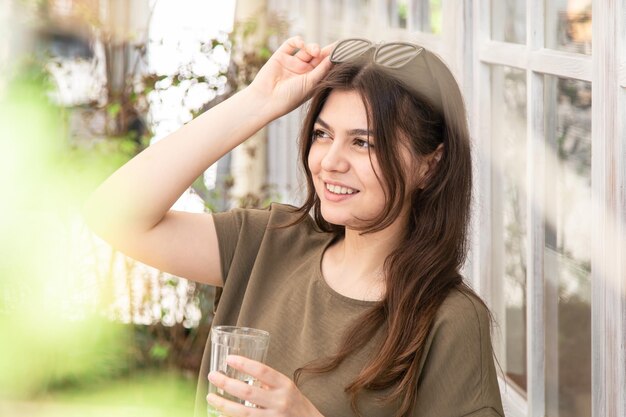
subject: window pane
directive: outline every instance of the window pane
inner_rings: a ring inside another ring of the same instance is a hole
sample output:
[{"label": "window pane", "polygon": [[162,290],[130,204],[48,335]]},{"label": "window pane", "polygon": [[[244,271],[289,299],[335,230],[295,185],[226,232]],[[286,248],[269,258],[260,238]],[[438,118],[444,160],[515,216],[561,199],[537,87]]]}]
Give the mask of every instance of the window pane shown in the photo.
[{"label": "window pane", "polygon": [[442,0],[412,0],[411,19],[414,30],[428,33],[441,34],[442,30],[442,15],[441,4]]},{"label": "window pane", "polygon": [[341,20],[343,15],[343,4],[344,0],[330,0],[332,1],[327,1],[326,3],[330,10],[333,14],[333,17],[337,20]]},{"label": "window pane", "polygon": [[491,26],[492,38],[494,40],[501,41],[524,44],[526,41],[526,1],[516,0],[492,0],[491,4],[492,10]]},{"label": "window pane", "polygon": [[546,0],[546,16],[545,29],[546,48],[556,49],[566,51],[591,55],[592,41],[592,0]]},{"label": "window pane", "polygon": [[323,0],[321,3],[321,15],[325,17],[320,23],[322,38],[322,44],[328,44],[334,42],[341,37],[341,29],[343,26],[343,19],[345,15],[344,10],[344,0]]},{"label": "window pane", "polygon": [[526,146],[526,71],[495,65],[492,69],[492,112],[493,164],[492,187],[493,191],[492,216],[494,234],[493,239],[494,248],[493,265],[495,280],[502,280],[501,303],[495,307],[495,312],[504,337],[504,346],[498,347],[499,361],[511,384],[523,393],[526,389],[527,379],[526,352],[526,271],[527,267],[526,254],[526,175],[527,169]]},{"label": "window pane", "polygon": [[430,0],[429,3],[430,7],[428,15],[429,15],[430,25],[428,29],[431,33],[438,34],[442,34],[442,15],[441,0]]},{"label": "window pane", "polygon": [[388,13],[389,19],[389,26],[396,28],[407,28],[407,15],[408,13],[407,0],[387,0]]},{"label": "window pane", "polygon": [[591,83],[545,76],[546,138],[547,143],[545,253],[544,265],[546,314],[546,403],[548,417],[586,417],[591,415],[591,260]]},{"label": "window pane", "polygon": [[370,0],[353,0],[352,4],[353,10],[352,12],[358,20],[358,25],[356,26],[367,27],[370,19]]}]

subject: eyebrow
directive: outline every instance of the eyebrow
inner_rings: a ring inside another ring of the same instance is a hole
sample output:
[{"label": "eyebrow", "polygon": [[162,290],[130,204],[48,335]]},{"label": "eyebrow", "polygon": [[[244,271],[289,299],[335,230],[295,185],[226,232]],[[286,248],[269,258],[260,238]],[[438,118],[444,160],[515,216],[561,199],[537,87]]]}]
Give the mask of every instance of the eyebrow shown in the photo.
[{"label": "eyebrow", "polygon": [[[348,135],[373,137],[373,133],[371,130],[363,129],[352,129],[347,131]],[[319,117],[318,117],[315,123],[319,124],[326,129],[333,131],[329,124],[324,121]]]}]

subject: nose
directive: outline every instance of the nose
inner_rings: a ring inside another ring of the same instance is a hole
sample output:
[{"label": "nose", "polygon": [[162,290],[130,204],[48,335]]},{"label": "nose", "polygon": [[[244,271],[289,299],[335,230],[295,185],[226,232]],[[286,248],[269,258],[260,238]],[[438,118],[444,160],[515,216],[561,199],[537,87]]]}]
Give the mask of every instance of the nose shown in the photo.
[{"label": "nose", "polygon": [[343,150],[340,141],[335,140],[330,146],[326,148],[326,152],[323,157],[321,161],[321,166],[323,170],[331,172],[333,171],[338,172],[346,172],[349,168],[349,163]]}]

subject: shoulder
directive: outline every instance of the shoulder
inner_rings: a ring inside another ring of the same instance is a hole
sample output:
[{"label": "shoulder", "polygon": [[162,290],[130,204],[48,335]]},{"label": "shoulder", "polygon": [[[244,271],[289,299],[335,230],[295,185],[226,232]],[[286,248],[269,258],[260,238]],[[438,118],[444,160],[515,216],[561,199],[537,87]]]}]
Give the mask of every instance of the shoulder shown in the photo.
[{"label": "shoulder", "polygon": [[478,295],[466,289],[459,288],[451,290],[450,292],[438,310],[434,325],[436,327],[442,327],[457,331],[464,329],[478,331],[482,333],[483,328],[489,329],[491,317],[488,309]]},{"label": "shoulder", "polygon": [[[491,337],[491,316],[489,310],[478,296],[468,289],[460,288],[451,291],[438,310],[430,335],[431,347],[438,351],[453,355],[460,355],[466,358],[470,357],[477,360],[475,364],[480,364],[490,360],[492,354]],[[460,346],[463,349],[457,350]]]},{"label": "shoulder", "polygon": [[[288,204],[278,203],[272,203],[266,210],[268,214],[270,225],[276,226],[287,225],[299,220],[302,216],[302,214],[297,207]],[[313,223],[312,219],[307,213],[304,219],[303,224],[308,226]]]},{"label": "shoulder", "polygon": [[[270,224],[268,223],[276,223],[294,221],[301,217],[301,213],[299,212],[297,207],[288,204],[278,203],[271,203],[268,207],[256,209],[257,208],[234,208],[228,211],[219,213],[214,213],[213,217],[232,217],[241,222],[245,221],[250,222]],[[309,215],[305,216],[312,221]]]},{"label": "shoulder", "polygon": [[296,241],[323,241],[328,238],[328,234],[320,231],[312,218],[308,213],[304,214],[295,207],[290,205],[278,203],[272,203],[269,207],[262,209],[248,209],[236,208],[225,212],[213,214],[218,239],[240,241],[241,236],[245,238],[246,245],[258,246],[264,243],[270,246],[280,246],[289,245]]},{"label": "shoulder", "polygon": [[234,208],[225,212],[213,213],[213,217],[217,223],[224,223],[231,227],[235,227],[240,229],[244,227],[261,228],[263,229],[274,226],[279,226],[282,224],[289,224],[295,222],[300,217],[300,213],[298,212],[296,207],[290,205],[278,203],[273,203],[266,208],[259,209],[247,208]]},{"label": "shoulder", "polygon": [[418,393],[418,415],[433,415],[441,416],[454,415],[503,416],[496,371],[494,365],[490,334],[490,315],[488,309],[477,295],[468,288],[459,288],[451,291],[447,296],[438,311],[426,343],[420,366],[420,385]]}]

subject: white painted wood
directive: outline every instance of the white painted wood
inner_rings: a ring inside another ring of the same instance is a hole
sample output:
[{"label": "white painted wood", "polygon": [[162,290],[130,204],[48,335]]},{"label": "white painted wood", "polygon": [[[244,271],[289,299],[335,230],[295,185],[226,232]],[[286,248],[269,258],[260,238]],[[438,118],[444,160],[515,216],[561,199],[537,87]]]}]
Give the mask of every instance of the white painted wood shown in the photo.
[{"label": "white painted wood", "polygon": [[528,415],[534,417],[545,417],[545,357],[544,353],[545,343],[544,278],[544,253],[545,239],[544,224],[545,150],[544,139],[545,135],[543,90],[544,86],[544,77],[531,71],[527,71],[527,131],[529,136],[527,140],[527,153],[528,157],[527,174],[527,182],[529,186],[527,202],[527,257],[529,261],[526,279],[527,305],[527,357]]},{"label": "white painted wood", "polygon": [[491,15],[490,20],[488,23],[490,26],[490,35],[489,39],[493,40],[494,39],[504,39],[504,26],[506,19],[504,15],[505,7],[493,7],[496,5],[492,2],[491,9]]},{"label": "white painted wood", "polygon": [[498,379],[504,410],[506,417],[528,417],[528,405],[526,397],[519,392],[510,384],[505,380],[499,377]]},{"label": "white painted wood", "polygon": [[[526,282],[527,302],[527,396],[529,417],[544,417],[546,412],[545,383],[545,360],[544,349],[545,345],[544,276],[544,257],[545,235],[544,213],[545,149],[544,141],[545,133],[543,92],[544,88],[544,77],[527,68],[527,143],[527,153],[528,157],[527,174],[528,193],[527,202],[527,256],[528,262]],[[543,0],[527,0],[526,13],[526,43],[529,51],[533,53],[543,48],[545,35],[544,30],[545,13]]]},{"label": "white painted wood", "polygon": [[489,41],[480,45],[480,57],[481,61],[492,64],[511,66],[516,68],[525,69],[527,68],[528,56],[527,47],[524,45],[508,43],[497,41]]},{"label": "white painted wood", "polygon": [[322,43],[320,32],[320,6],[318,1],[306,0],[304,6],[305,12],[305,16],[301,16],[301,19],[305,22],[304,25],[305,29],[303,33],[306,41],[313,42]]},{"label": "white painted wood", "polygon": [[558,229],[562,226],[546,220],[550,218],[549,213],[556,213],[556,207],[561,202],[551,198],[546,199],[541,196],[557,196],[559,191],[558,183],[551,178],[562,178],[563,173],[559,170],[560,166],[552,156],[551,152],[557,148],[558,80],[554,76],[547,77],[537,74],[543,81],[543,94],[538,97],[546,96],[542,112],[544,119],[545,130],[541,148],[545,152],[543,178],[536,178],[543,183],[542,195],[533,195],[533,199],[540,199],[534,203],[542,206],[543,230],[536,230],[537,234],[544,233],[543,248],[536,247],[535,257],[540,251],[544,251],[542,271],[535,271],[542,276],[543,288],[543,318],[541,325],[544,335],[545,373],[545,415],[550,416],[559,416],[559,402],[562,400],[559,395],[559,316],[559,254],[549,247],[553,248],[557,246],[557,237]]},{"label": "white painted wood", "polygon": [[[617,142],[617,154],[622,156],[617,158],[616,175],[615,199],[617,206],[615,211],[616,227],[619,238],[616,249],[617,253],[616,275],[619,285],[614,291],[619,298],[612,296],[612,301],[617,301],[617,305],[613,307],[615,315],[619,318],[616,349],[617,373],[617,387],[618,397],[616,401],[617,415],[626,416],[626,255],[626,197],[626,88],[620,88],[618,93]],[[618,23],[620,28],[617,43],[618,59],[621,63],[620,68],[620,83],[622,87],[626,87],[626,0],[622,0],[619,6],[621,19]]]},{"label": "white painted wood", "polygon": [[566,9],[567,5],[566,2],[555,0],[545,0],[545,5],[543,17],[543,21],[545,25],[543,29],[544,33],[540,47],[548,47],[552,50],[556,49],[552,46],[557,44],[556,36],[559,30],[557,26],[558,21],[553,17],[558,16],[560,9]]},{"label": "white painted wood", "polygon": [[[466,108],[468,113],[468,121],[471,133],[473,136],[472,115],[474,111],[474,95],[475,93],[473,80],[474,78],[474,47],[476,24],[474,17],[474,6],[475,0],[464,0],[463,15],[463,31],[457,31],[457,45],[456,58],[459,62],[459,66],[460,72],[457,78],[462,88],[464,96]],[[474,246],[473,242],[476,237],[472,234],[474,225],[473,214],[470,220],[470,240],[468,253],[466,261],[461,271],[464,277],[469,281],[473,280],[474,260]],[[477,177],[472,177],[475,185]],[[463,38],[460,41],[459,37]]]},{"label": "white painted wood", "polygon": [[[463,80],[462,69],[462,53],[465,48],[471,47],[471,39],[467,45],[465,39],[461,36],[465,33],[464,26],[464,16],[463,7],[458,7],[464,5],[464,1],[454,0],[442,0],[442,14],[445,18],[442,23],[442,37],[441,35],[443,49],[439,51],[440,55],[444,58],[459,82],[462,84]],[[436,34],[431,36],[439,37]]]},{"label": "white painted wood", "polygon": [[[489,301],[490,309],[499,322],[497,336],[493,342],[494,349],[501,364],[506,364],[506,336],[507,332],[506,319],[506,305],[505,298],[498,295],[503,293],[503,286],[505,279],[504,225],[503,184],[503,166],[497,162],[503,153],[503,142],[493,135],[490,140],[491,150],[491,159],[489,163],[491,174],[491,181],[490,185],[492,197],[489,202],[483,200],[482,204],[490,204],[491,215],[489,219],[491,227],[491,252],[490,256],[491,264],[491,276],[499,279],[489,279],[489,291],[492,295]],[[490,126],[492,133],[496,131],[498,125],[493,122],[503,120],[505,108],[503,94],[493,91],[494,86],[504,86],[504,73],[501,67],[489,66],[490,82],[486,89],[490,92],[491,104],[491,114],[487,115],[490,121]]]},{"label": "white painted wood", "polygon": [[417,0],[409,0],[407,3],[407,31],[412,32],[423,30],[424,26],[424,23],[428,22],[428,2]]},{"label": "white painted wood", "polygon": [[592,58],[589,56],[561,51],[551,50],[543,48],[529,52],[525,45],[520,45],[496,41],[492,41],[480,46],[480,56],[482,61],[494,64],[506,65],[522,69],[529,69],[534,71],[565,78],[571,78],[590,82],[592,78]]},{"label": "white painted wood", "polygon": [[571,78],[586,81],[592,81],[592,60],[590,56],[546,49],[543,49],[538,51],[534,51],[529,54],[529,68],[534,71],[565,78]]},{"label": "white painted wood", "polygon": [[[626,59],[624,52],[626,41],[622,25],[621,44],[615,40],[614,22],[626,13],[626,0],[594,0],[594,57],[546,49],[544,28],[545,18],[545,0],[527,0],[527,46],[491,41],[491,0],[443,0],[443,34],[439,36],[417,30],[415,16],[425,12],[425,0],[411,0],[407,28],[390,28],[386,0],[369,0],[367,24],[356,18],[361,0],[343,0],[341,16],[333,16],[333,0],[303,0],[305,12],[297,26],[307,39],[325,43],[347,36],[360,36],[375,40],[409,40],[420,44],[442,56],[452,67],[463,88],[469,112],[474,154],[474,211],[472,219],[472,250],[469,268],[474,286],[490,305],[501,293],[493,281],[501,278],[492,267],[491,258],[494,248],[491,200],[492,185],[491,162],[491,117],[492,113],[490,65],[504,65],[527,70],[527,120],[528,126],[527,155],[529,163],[527,174],[529,189],[527,212],[527,260],[528,333],[527,337],[528,387],[527,400],[509,387],[502,390],[508,417],[546,417],[545,379],[546,305],[544,270],[545,156],[544,142],[546,135],[544,99],[544,74],[593,82],[593,185],[600,202],[594,213],[595,249],[602,248],[593,258],[594,360],[594,417],[626,416],[625,335],[626,259],[626,244],[618,238],[613,238],[616,244],[611,247],[610,229],[618,231],[617,236],[626,235],[626,87]],[[285,190],[295,182],[297,154],[293,129],[299,126],[301,115],[292,114],[281,129],[274,155],[285,154],[279,174],[290,178],[281,183]],[[607,60],[622,64],[610,71],[607,67]],[[605,213],[604,206],[611,208],[612,218]],[[280,1],[281,7],[290,7],[288,1]]]},{"label": "white painted wood", "polygon": [[[473,258],[472,286],[489,304],[487,293],[488,275],[490,271],[490,255],[489,239],[482,239],[483,234],[490,235],[490,224],[489,220],[490,182],[489,156],[487,152],[490,148],[489,144],[490,130],[489,121],[485,115],[490,113],[489,74],[489,67],[481,63],[480,58],[475,48],[473,56],[474,71],[473,76],[474,94],[470,106],[473,110],[470,114],[470,123],[473,142],[473,174],[474,182],[473,187],[474,203],[472,213],[472,236]],[[489,19],[490,11],[488,0],[474,0],[473,7],[475,20],[473,33],[474,45],[480,45],[488,39],[490,31]]]},{"label": "white painted wood", "polygon": [[469,115],[474,109],[470,106],[473,102],[474,91],[473,84],[473,74],[474,70],[473,59],[473,55],[475,47],[473,34],[475,29],[475,24],[473,4],[475,0],[464,0],[463,14],[461,18],[462,25],[462,30],[456,30],[456,49],[454,53],[457,62],[458,74],[457,78],[462,88],[467,108]]},{"label": "white painted wood", "polygon": [[593,51],[592,128],[592,242],[592,387],[592,417],[624,417],[624,358],[626,302],[624,295],[626,277],[623,273],[624,242],[622,233],[624,229],[624,176],[625,163],[619,129],[624,127],[618,119],[625,113],[618,111],[619,95],[623,96],[623,92],[619,90],[620,43],[618,38],[620,10],[619,3],[624,8],[624,3],[616,0],[594,0]]}]

